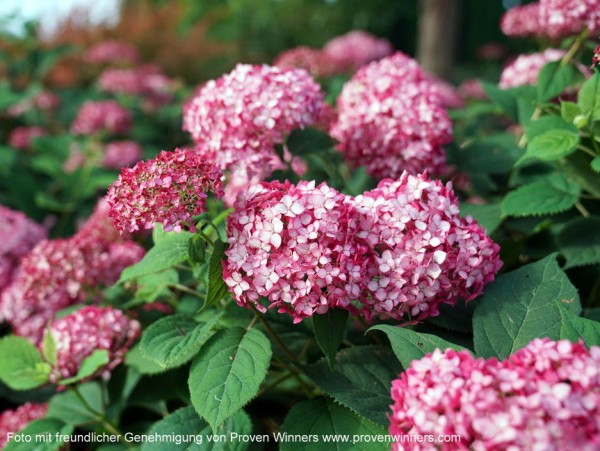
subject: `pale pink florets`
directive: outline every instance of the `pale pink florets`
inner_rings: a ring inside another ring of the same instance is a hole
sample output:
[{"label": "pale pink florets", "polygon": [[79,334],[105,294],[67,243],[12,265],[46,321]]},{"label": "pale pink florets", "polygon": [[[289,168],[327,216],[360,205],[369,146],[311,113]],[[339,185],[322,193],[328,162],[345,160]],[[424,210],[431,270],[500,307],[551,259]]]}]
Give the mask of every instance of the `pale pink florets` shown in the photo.
[{"label": "pale pink florets", "polygon": [[20,259],[30,251],[37,243],[46,238],[47,232],[42,226],[29,219],[22,213],[0,205],[0,236],[3,238],[0,241],[0,292],[10,283],[19,265]]},{"label": "pale pink florets", "polygon": [[79,135],[91,135],[100,132],[105,132],[113,134],[122,134],[126,133],[131,129],[132,123],[132,115],[117,102],[113,100],[108,101],[88,101],[83,104],[78,113],[71,127],[72,133]]},{"label": "pale pink florets", "polygon": [[303,46],[285,50],[277,56],[273,64],[276,67],[289,69],[292,68],[304,69],[312,76],[316,78],[329,76],[334,74],[336,68],[327,56],[322,50]]},{"label": "pale pink florets", "polygon": [[133,232],[140,229],[151,229],[156,222],[161,222],[166,230],[180,231],[184,228],[195,230],[193,216],[198,215],[206,210],[207,193],[212,192],[218,197],[222,196],[221,171],[214,165],[192,150],[178,149],[172,152],[162,151],[156,159],[139,162],[132,168],[123,168],[117,181],[112,184],[108,191],[109,214],[118,230]]},{"label": "pale pink florets", "polygon": [[512,63],[505,67],[501,74],[499,84],[500,88],[505,89],[526,85],[537,85],[537,81],[540,71],[547,63],[560,60],[565,55],[565,51],[557,49],[548,49],[543,52],[518,56]]},{"label": "pale pink florets", "polygon": [[368,173],[377,178],[397,178],[405,170],[413,173],[428,172],[438,174],[445,172],[445,154],[442,146],[450,142],[452,138],[452,124],[443,106],[443,99],[416,62],[399,51],[392,56],[364,67],[345,85],[337,101],[338,117],[331,127],[330,134],[339,141],[338,148],[352,167],[365,166]]},{"label": "pale pink florets", "polygon": [[142,150],[139,144],[134,141],[116,141],[107,144],[105,148],[104,157],[102,164],[104,167],[112,169],[121,169],[119,168],[130,166],[140,160],[142,156]]},{"label": "pale pink florets", "polygon": [[511,8],[502,17],[500,27],[503,33],[508,36],[517,37],[522,37],[539,36],[545,34],[540,22],[540,3],[537,2]]},{"label": "pale pink florets", "polygon": [[32,139],[46,135],[46,131],[43,127],[39,126],[20,126],[22,127],[17,127],[12,130],[9,136],[9,145],[14,148],[20,150],[26,150],[30,148],[32,143]]},{"label": "pale pink florets", "polygon": [[394,402],[390,419],[390,434],[399,436],[430,435],[435,439],[442,434],[459,436],[461,440],[450,443],[433,443],[399,440],[394,445],[393,450],[447,450],[466,449],[495,451],[508,450],[562,450],[575,446],[579,450],[597,450],[600,443],[600,348],[594,346],[588,351],[582,343],[575,344],[565,340],[556,342],[546,338],[535,340],[502,362],[492,359],[475,358],[466,351],[438,350],[416,361],[392,383],[392,398]]},{"label": "pale pink florets", "polygon": [[126,43],[113,40],[106,40],[94,46],[87,51],[84,58],[89,62],[99,64],[122,63],[130,63],[132,64],[138,62],[140,58],[137,49],[133,46]]},{"label": "pale pink florets", "polygon": [[600,31],[600,0],[540,0],[539,7],[540,21],[544,30],[544,34],[551,38],[559,38],[567,36],[576,35],[587,29],[591,35],[597,35]]},{"label": "pale pink florets", "polygon": [[8,443],[8,433],[17,433],[26,427],[31,422],[45,416],[47,411],[47,404],[34,404],[27,402],[13,410],[6,410],[0,413],[0,449],[4,449]]},{"label": "pale pink florets", "polygon": [[65,378],[75,376],[85,358],[89,356],[96,350],[107,350],[109,354],[109,363],[105,366],[98,369],[95,375],[102,375],[108,373],[122,362],[125,354],[140,334],[140,324],[135,320],[131,320],[119,310],[108,307],[104,308],[93,306],[89,306],[52,322],[50,329],[50,333],[56,344],[57,360],[50,377],[51,382],[57,382]]},{"label": "pale pink florets", "polygon": [[334,38],[327,42],[323,48],[323,53],[325,57],[335,69],[335,72],[341,72],[354,71],[362,66],[385,57],[393,53],[393,47],[389,41],[377,37],[361,30],[355,30],[344,35]]},{"label": "pale pink florets", "polygon": [[35,108],[40,111],[50,111],[56,109],[61,103],[61,99],[55,94],[49,91],[43,91],[32,98],[26,99],[12,105],[8,109],[8,113],[10,116],[17,117]]},{"label": "pale pink florets", "polygon": [[100,89],[108,93],[134,95],[143,97],[155,106],[163,105],[171,101],[172,97],[171,93],[173,82],[160,71],[157,67],[145,65],[130,69],[108,68],[100,75],[98,82]]}]

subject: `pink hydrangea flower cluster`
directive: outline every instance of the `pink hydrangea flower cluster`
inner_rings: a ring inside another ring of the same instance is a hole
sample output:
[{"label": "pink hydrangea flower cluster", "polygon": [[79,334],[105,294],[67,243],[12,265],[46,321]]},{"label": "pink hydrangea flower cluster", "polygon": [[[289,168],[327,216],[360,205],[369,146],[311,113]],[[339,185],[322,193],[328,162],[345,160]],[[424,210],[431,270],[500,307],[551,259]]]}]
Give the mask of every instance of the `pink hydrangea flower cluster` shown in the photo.
[{"label": "pink hydrangea flower cluster", "polygon": [[279,54],[274,61],[273,65],[280,68],[287,69],[297,68],[306,70],[312,76],[316,78],[325,77],[335,74],[336,68],[331,60],[329,60],[322,50],[304,46],[300,46],[285,51]]},{"label": "pink hydrangea flower cluster", "polygon": [[140,160],[142,156],[142,150],[140,145],[136,142],[127,140],[128,141],[115,141],[107,144],[104,151],[104,157],[102,163],[103,166],[110,169],[119,169],[123,167],[130,166]]},{"label": "pink hydrangea flower cluster", "polygon": [[487,94],[486,94],[481,80],[475,78],[471,78],[464,81],[459,85],[458,89],[458,93],[463,99],[467,100],[471,99],[478,100],[482,100],[487,98]]},{"label": "pink hydrangea flower cluster", "polygon": [[334,38],[327,42],[323,48],[324,57],[336,68],[335,73],[353,71],[369,63],[391,55],[394,51],[393,47],[389,41],[377,37],[361,30],[354,30],[344,35]]},{"label": "pink hydrangea flower cluster", "polygon": [[338,117],[331,127],[330,134],[339,141],[338,148],[352,167],[365,166],[368,173],[377,178],[397,178],[405,170],[414,173],[426,171],[435,174],[445,173],[445,153],[442,146],[452,140],[452,126],[438,89],[413,59],[399,52],[392,56],[370,64],[360,69],[344,87],[337,101]]},{"label": "pink hydrangea flower cluster", "polygon": [[54,320],[48,330],[56,344],[57,360],[50,376],[50,382],[56,382],[76,375],[84,359],[89,356],[96,350],[107,350],[109,354],[109,362],[106,366],[99,368],[95,375],[90,376],[90,378],[108,373],[122,362],[127,351],[140,334],[141,327],[138,321],[129,319],[122,311],[108,307],[88,306],[59,319]]},{"label": "pink hydrangea flower cluster", "polygon": [[99,43],[89,49],[85,54],[85,58],[88,62],[97,64],[128,63],[133,64],[137,63],[140,59],[139,53],[135,47],[126,43],[113,40],[108,40]]},{"label": "pink hydrangea flower cluster", "polygon": [[213,160],[222,170],[228,173],[230,181],[225,189],[230,193],[227,198],[231,200],[238,191],[269,176],[272,171],[286,167],[274,150],[275,145],[283,143],[287,135],[295,129],[316,125],[325,125],[331,113],[324,101],[324,95],[319,86],[306,71],[298,69],[282,69],[276,67],[240,64],[230,73],[209,82],[199,89],[194,97],[184,108],[183,129],[189,132],[198,145],[198,151],[207,159]]},{"label": "pink hydrangea flower cluster", "polygon": [[595,47],[594,53],[592,59],[591,69],[600,64],[600,45],[599,45]]},{"label": "pink hydrangea flower cluster", "polygon": [[145,253],[144,249],[127,236],[121,237],[110,224],[110,219],[106,217],[106,206],[102,201],[94,213],[75,235],[67,239],[45,240],[40,242],[26,255],[21,259],[20,266],[12,282],[2,293],[0,299],[0,319],[8,322],[12,327],[15,334],[26,337],[37,343],[42,337],[43,329],[59,310],[83,301],[87,298],[97,299],[97,292],[99,287],[111,285],[116,282],[122,270],[140,260]]},{"label": "pink hydrangea flower cluster", "polygon": [[141,229],[153,229],[155,222],[161,222],[166,230],[180,231],[184,228],[194,231],[195,227],[192,217],[206,211],[207,192],[212,192],[218,197],[222,196],[221,171],[213,164],[194,151],[185,149],[177,149],[172,152],[162,151],[156,159],[139,162],[132,168],[123,168],[117,181],[112,184],[108,192],[109,214],[118,230],[131,232]]},{"label": "pink hydrangea flower cluster", "polygon": [[574,343],[564,340],[557,342],[546,338],[535,340],[503,361],[492,359],[475,358],[466,351],[438,350],[416,361],[392,383],[391,395],[394,402],[390,419],[390,435],[395,436],[430,435],[437,437],[441,434],[460,436],[460,443],[431,443],[399,440],[393,445],[393,450],[446,450],[465,449],[497,451],[506,450],[560,450],[575,447],[579,450],[597,450],[600,442],[600,347],[587,348],[581,343]]},{"label": "pink hydrangea flower cluster", "polygon": [[102,132],[114,134],[125,134],[131,129],[132,123],[132,117],[130,113],[117,102],[113,100],[107,101],[86,101],[80,109],[71,127],[72,133],[79,135],[90,135]]},{"label": "pink hydrangea flower cluster", "polygon": [[543,34],[542,27],[540,22],[541,18],[540,3],[536,2],[510,8],[501,18],[500,27],[503,33],[508,36],[517,37],[529,37]]},{"label": "pink hydrangea flower cluster", "polygon": [[145,65],[130,69],[108,68],[101,74],[98,80],[98,85],[100,89],[106,92],[116,94],[126,94],[140,96],[156,107],[169,103],[172,99],[171,93],[173,82],[155,66]]},{"label": "pink hydrangea flower cluster", "polygon": [[57,95],[49,91],[43,91],[32,98],[21,101],[9,107],[8,112],[9,116],[17,117],[35,108],[36,109],[42,111],[51,111],[59,107],[62,101]]},{"label": "pink hydrangea flower cluster", "polygon": [[442,103],[442,106],[446,108],[462,108],[464,105],[464,100],[459,94],[454,86],[448,82],[430,74],[425,75],[433,87],[433,89],[438,95]]},{"label": "pink hydrangea flower cluster", "polygon": [[45,136],[47,132],[44,127],[38,126],[22,126],[18,127],[15,127],[10,133],[8,141],[10,146],[16,149],[21,150],[25,150],[29,149],[31,145],[31,141],[35,138]]},{"label": "pink hydrangea flower cluster", "polygon": [[544,34],[552,38],[558,38],[567,36],[580,34],[583,30],[587,29],[591,35],[597,35],[600,31],[600,0],[540,0],[539,12],[540,14],[540,21],[544,29]]},{"label": "pink hydrangea flower cluster", "polygon": [[28,253],[37,243],[46,238],[47,232],[42,226],[27,218],[23,213],[12,210],[4,206],[0,205],[0,236],[2,236],[0,243],[0,293],[12,280],[15,272],[21,258]]},{"label": "pink hydrangea flower cluster", "polygon": [[271,307],[291,315],[296,322],[335,307],[347,309],[355,314],[362,313],[368,319],[375,315],[402,320],[418,320],[437,315],[440,303],[456,304],[459,298],[469,300],[479,295],[501,266],[498,256],[499,248],[470,217],[462,218],[458,215],[458,201],[449,187],[428,179],[425,175],[415,176],[404,173],[398,181],[383,180],[376,189],[355,198],[343,195],[324,184],[317,186],[312,182],[301,182],[296,186],[289,183],[271,182],[254,187],[238,197],[233,214],[228,217],[228,240],[230,244],[224,266],[224,280],[240,306],[253,306],[262,311],[261,298],[266,298]]},{"label": "pink hydrangea flower cluster", "polygon": [[518,56],[514,61],[504,68],[500,76],[499,87],[505,89],[526,85],[536,85],[539,74],[544,65],[550,62],[558,61],[565,55],[565,51],[558,49],[547,49],[543,52]]},{"label": "pink hydrangea flower cluster", "polygon": [[47,404],[34,404],[27,402],[15,409],[9,409],[0,413],[0,449],[4,449],[8,443],[8,433],[17,433],[26,427],[31,422],[45,416],[47,411]]}]

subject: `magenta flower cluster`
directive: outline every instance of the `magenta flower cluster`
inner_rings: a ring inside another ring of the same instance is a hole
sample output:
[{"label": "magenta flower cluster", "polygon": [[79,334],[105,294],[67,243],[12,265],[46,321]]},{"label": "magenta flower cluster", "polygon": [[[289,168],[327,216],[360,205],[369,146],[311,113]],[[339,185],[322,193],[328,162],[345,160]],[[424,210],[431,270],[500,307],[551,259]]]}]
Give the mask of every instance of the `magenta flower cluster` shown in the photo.
[{"label": "magenta flower cluster", "polygon": [[194,216],[206,211],[207,192],[213,192],[217,198],[222,196],[221,171],[213,164],[192,150],[177,149],[172,152],[162,151],[155,159],[139,162],[132,168],[123,168],[117,181],[112,184],[108,192],[109,214],[118,230],[133,232],[137,230],[153,228],[155,223],[161,222],[166,230],[180,231],[184,229],[195,230]]},{"label": "magenta flower cluster", "polygon": [[81,135],[91,135],[102,132],[113,134],[125,134],[131,129],[132,123],[132,117],[130,113],[116,101],[112,100],[106,101],[86,101],[81,107],[71,127],[72,134]]},{"label": "magenta flower cluster", "polygon": [[459,298],[469,300],[479,295],[501,266],[498,256],[499,248],[470,217],[462,218],[458,215],[458,203],[449,186],[430,180],[424,175],[414,176],[404,172],[398,181],[383,180],[376,189],[355,198],[343,195],[324,184],[315,187],[315,182],[301,182],[296,186],[289,183],[272,182],[253,187],[237,198],[234,212],[228,219],[228,240],[230,245],[224,265],[224,279],[238,304],[246,307],[253,306],[265,312],[261,299],[265,297],[270,307],[291,315],[295,322],[336,307],[370,318],[375,315],[398,320],[418,320],[437,315],[439,303],[456,304]]},{"label": "magenta flower cluster", "polygon": [[340,142],[338,148],[352,167],[365,166],[368,173],[377,178],[397,178],[405,170],[413,173],[428,172],[439,175],[446,171],[444,145],[452,140],[452,124],[443,106],[444,101],[439,92],[416,62],[407,56],[399,52],[360,69],[344,87],[337,101],[338,117],[330,129],[330,134]]},{"label": "magenta flower cluster", "polygon": [[97,81],[100,89],[106,92],[114,94],[125,94],[139,96],[143,97],[148,103],[154,107],[158,107],[168,103],[172,100],[172,96],[170,92],[173,84],[172,80],[162,73],[158,67],[149,65],[145,65],[130,69],[112,68],[106,68]]},{"label": "magenta flower cluster", "polygon": [[500,76],[499,86],[504,89],[526,85],[537,85],[537,81],[540,71],[547,63],[560,60],[565,55],[565,51],[558,49],[547,49],[540,53],[535,53],[519,56],[511,63],[504,68]]},{"label": "magenta flower cluster", "polygon": [[15,127],[11,132],[8,139],[9,145],[15,149],[22,150],[26,150],[30,148],[32,143],[32,139],[46,135],[46,131],[43,127],[39,126],[21,126],[19,127]]},{"label": "magenta flower cluster", "polygon": [[119,169],[132,165],[140,160],[142,156],[142,148],[137,142],[129,140],[123,141],[116,141],[108,143],[105,147],[102,165],[104,167],[112,169]]},{"label": "magenta flower cluster", "polygon": [[126,352],[140,335],[141,327],[138,321],[129,319],[122,311],[108,307],[87,306],[68,315],[53,321],[49,328],[49,332],[56,345],[56,363],[53,367],[50,377],[50,382],[58,382],[63,379],[75,376],[85,358],[89,356],[96,350],[106,350],[109,354],[109,360],[107,364],[99,369],[90,378],[108,373],[122,362]]},{"label": "magenta flower cluster", "polygon": [[15,433],[15,434],[23,429],[31,422],[45,416],[47,411],[47,404],[34,404],[27,402],[13,410],[9,409],[0,413],[0,449],[4,449],[8,443],[8,433]]},{"label": "magenta flower cluster", "polygon": [[487,450],[491,451],[512,450],[558,450],[574,448],[581,450],[597,450],[600,443],[600,346],[587,349],[582,343],[572,343],[566,340],[555,342],[546,338],[535,340],[503,361],[492,359],[475,358],[466,351],[438,350],[415,362],[392,383],[392,397],[394,401],[390,418],[390,434],[399,436],[430,435],[437,437],[441,434],[458,435],[461,441],[453,443],[396,442],[393,450],[404,450],[408,443],[411,450]]},{"label": "magenta flower cluster", "polygon": [[88,62],[98,64],[134,64],[138,62],[140,58],[138,51],[134,46],[123,42],[112,40],[108,40],[99,43],[88,50],[85,55],[85,58]]},{"label": "magenta flower cluster", "polygon": [[325,44],[323,48],[323,53],[326,60],[336,68],[335,72],[340,72],[355,71],[359,68],[371,62],[379,60],[392,54],[394,50],[390,42],[384,39],[381,39],[369,33],[359,30],[355,30],[343,35],[332,39]]}]

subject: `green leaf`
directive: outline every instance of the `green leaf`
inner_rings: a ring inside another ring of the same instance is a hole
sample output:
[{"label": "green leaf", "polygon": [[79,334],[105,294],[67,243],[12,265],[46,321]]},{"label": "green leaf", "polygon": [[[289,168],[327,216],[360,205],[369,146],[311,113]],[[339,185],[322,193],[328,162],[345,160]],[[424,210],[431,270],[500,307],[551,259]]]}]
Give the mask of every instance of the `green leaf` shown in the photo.
[{"label": "green leaf", "polygon": [[584,115],[589,114],[593,121],[600,119],[600,75],[596,72],[593,76],[586,80],[579,91],[577,104]]},{"label": "green leaf", "polygon": [[165,371],[164,368],[148,358],[142,353],[140,344],[135,344],[127,353],[125,359],[125,364],[141,374],[148,375],[152,375],[160,373]]},{"label": "green leaf", "polygon": [[516,122],[518,122],[518,115],[516,99],[513,93],[509,90],[500,89],[497,85],[483,81],[483,88],[488,98],[497,106],[510,118]]},{"label": "green leaf", "polygon": [[[252,423],[247,415],[242,410],[227,420],[222,428],[215,433],[205,421],[201,419],[192,407],[188,406],[174,412],[154,424],[147,433],[148,435],[169,436],[173,435],[192,438],[192,441],[183,441],[179,444],[171,442],[167,445],[170,451],[242,451],[248,448],[248,444],[240,440],[229,440],[231,432],[247,436],[252,434]],[[144,442],[140,451],[164,451],[166,443],[154,442]],[[226,441],[217,440],[216,434],[226,434]]]},{"label": "green leaf", "polygon": [[15,161],[16,157],[16,151],[9,147],[0,145],[0,175],[4,176],[8,175]]},{"label": "green leaf", "polygon": [[511,170],[515,163],[522,156],[522,149],[518,146],[514,136],[508,133],[501,133],[490,137],[480,138],[475,140],[467,146],[456,151],[453,163],[457,165],[461,170],[476,174],[505,174]]},{"label": "green leaf", "polygon": [[270,362],[272,353],[270,343],[267,337],[255,327],[247,331],[241,328],[233,328],[220,331],[215,335],[203,346],[193,362],[188,381],[192,403],[197,412],[216,430],[224,421],[238,411],[257,394],[259,388],[266,375]]},{"label": "green leaf", "polygon": [[48,377],[51,371],[50,365],[42,361],[40,353],[36,347],[30,342],[24,338],[13,336],[7,336],[0,339],[0,380],[14,390],[26,390],[41,386],[48,381]]},{"label": "green leaf", "polygon": [[314,315],[312,319],[315,336],[318,345],[325,355],[330,366],[330,369],[334,367],[336,354],[344,337],[348,316],[348,311],[340,309],[332,309],[322,315]]},{"label": "green leaf", "polygon": [[565,121],[572,124],[575,118],[581,114],[581,111],[579,107],[576,103],[568,101],[561,101],[561,115],[564,120]]},{"label": "green leaf", "polygon": [[556,303],[561,315],[560,339],[566,339],[575,342],[579,342],[582,338],[588,347],[593,346],[600,346],[600,322],[580,317],[567,309],[561,301]]},{"label": "green leaf", "polygon": [[334,146],[335,140],[326,133],[312,128],[306,128],[302,129],[296,129],[291,132],[287,139],[286,143],[289,150],[293,155],[304,155],[312,153],[319,153]]},{"label": "green leaf", "polygon": [[152,274],[150,274],[136,278],[136,287],[135,298],[131,302],[126,304],[126,306],[135,305],[142,303],[147,303],[152,302],[163,296],[168,296],[171,294],[169,287],[179,283],[179,275],[176,269],[171,268]]},{"label": "green leaf", "polygon": [[486,204],[480,205],[474,204],[462,203],[460,206],[460,215],[463,217],[470,216],[474,218],[481,226],[485,228],[488,234],[490,234],[494,232],[502,222],[501,213],[501,208],[499,203]]},{"label": "green leaf", "polygon": [[228,246],[228,244],[218,240],[213,243],[213,250],[209,261],[208,276],[208,283],[206,299],[204,307],[214,304],[224,297],[228,290],[227,286],[223,280],[222,269],[222,260],[224,257],[224,253]]},{"label": "green leaf", "polygon": [[561,61],[552,61],[554,62],[547,63],[541,70],[538,76],[537,87],[537,94],[539,103],[544,102],[553,98],[560,94],[575,81],[575,72],[573,66],[561,64]]},{"label": "green leaf", "polygon": [[74,427],[58,419],[52,418],[43,418],[31,422],[17,434],[23,440],[14,439],[10,441],[4,449],[6,451],[55,451],[62,447],[65,442],[64,437],[68,437],[74,432]]},{"label": "green leaf", "polygon": [[125,269],[120,276],[119,283],[127,281],[143,276],[159,272],[163,270],[168,269],[177,264],[184,262],[188,257],[188,243],[193,235],[187,232],[183,232],[177,233],[173,232],[160,241],[152,248],[148,252],[141,261]]},{"label": "green leaf", "polygon": [[457,350],[464,350],[465,348],[450,342],[444,340],[434,335],[416,332],[412,330],[396,326],[384,325],[377,325],[368,329],[368,332],[375,330],[383,331],[387,336],[394,352],[396,356],[404,368],[408,368],[410,364],[413,360],[417,360],[437,349],[444,350],[449,348]]},{"label": "green leaf", "polygon": [[575,132],[562,129],[552,129],[544,132],[534,137],[527,146],[526,153],[516,162],[517,166],[526,161],[533,159],[537,159],[543,161],[554,161],[565,157],[576,151],[580,140],[579,134]]},{"label": "green leaf", "polygon": [[542,181],[534,182],[523,186],[509,193],[504,199],[502,203],[502,214],[504,217],[509,216],[531,216],[560,213],[573,207],[577,201],[580,191],[580,186],[572,182],[560,175],[553,175]]},{"label": "green leaf", "polygon": [[53,366],[56,365],[57,359],[57,354],[56,343],[51,332],[49,328],[45,330],[42,346],[42,351],[44,359],[48,362]]},{"label": "green leaf", "polygon": [[191,261],[199,264],[204,263],[205,259],[206,249],[207,244],[203,237],[196,234],[189,242],[189,256]]},{"label": "green leaf", "polygon": [[82,361],[80,368],[75,376],[60,380],[61,384],[65,385],[73,383],[92,376],[101,368],[107,365],[110,361],[108,349],[96,349]]},{"label": "green leaf", "polygon": [[[389,449],[390,444],[386,429],[360,417],[349,410],[330,401],[322,398],[315,398],[300,402],[294,405],[281,426],[281,432],[275,435],[275,439],[279,444],[281,451],[346,451],[350,449],[354,451],[384,451]],[[298,435],[306,438],[306,442],[295,441],[284,438],[292,435]]]},{"label": "green leaf", "polygon": [[542,134],[548,131],[557,129],[562,130],[569,131],[573,133],[578,133],[578,129],[571,123],[565,122],[561,117],[553,115],[549,115],[547,116],[543,116],[536,120],[529,121],[525,128],[526,137],[529,142],[533,140],[537,136]]},{"label": "green leaf", "polygon": [[590,164],[590,166],[595,172],[599,172],[600,174],[600,156],[598,156],[593,158]]},{"label": "green leaf", "polygon": [[389,348],[380,346],[358,346],[343,350],[338,353],[335,371],[330,370],[328,363],[323,360],[304,368],[305,373],[315,382],[320,389],[332,397],[336,401],[360,415],[376,423],[386,426],[389,422],[387,416],[389,412],[391,381],[396,379],[403,369]]},{"label": "green leaf", "polygon": [[479,357],[496,357],[503,360],[518,349],[526,345],[535,338],[548,337],[555,340],[560,338],[561,314],[556,304],[557,300],[562,302],[568,310],[578,315],[581,311],[577,289],[572,285],[567,276],[558,266],[555,253],[537,262],[522,267],[499,277],[488,286],[474,313],[473,326],[475,351]]},{"label": "green leaf", "polygon": [[192,316],[181,314],[171,315],[160,319],[149,326],[143,333],[141,339],[141,351],[149,358],[165,369],[174,368],[192,359],[202,346],[214,333],[213,329],[221,317],[223,312],[215,313],[206,323],[198,323]]},{"label": "green leaf", "polygon": [[[75,426],[98,422],[98,418],[95,414],[91,413],[75,392],[70,390],[54,395],[51,399],[48,406],[48,411],[46,416],[58,419]],[[100,384],[96,382],[90,382],[78,386],[77,389],[81,396],[90,407],[99,413],[103,410],[102,401],[102,390]]]},{"label": "green leaf", "polygon": [[595,216],[584,218],[576,218],[570,221],[563,227],[558,235],[557,239],[560,250],[567,260],[565,267],[566,269],[577,266],[588,265],[600,263],[600,217]]}]

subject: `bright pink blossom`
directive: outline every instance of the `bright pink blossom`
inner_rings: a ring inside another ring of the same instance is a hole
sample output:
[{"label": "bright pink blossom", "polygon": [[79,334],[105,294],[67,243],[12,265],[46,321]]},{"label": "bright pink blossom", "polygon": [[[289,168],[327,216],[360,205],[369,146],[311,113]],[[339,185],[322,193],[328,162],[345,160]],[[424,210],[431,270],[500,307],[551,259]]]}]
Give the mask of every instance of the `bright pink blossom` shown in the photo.
[{"label": "bright pink blossom", "polygon": [[355,30],[341,36],[336,37],[327,42],[323,49],[323,53],[330,63],[335,68],[335,72],[340,72],[355,71],[362,66],[390,55],[394,52],[393,47],[389,41],[377,37],[369,33],[359,30]]},{"label": "bright pink blossom", "polygon": [[131,113],[124,108],[117,102],[113,100],[107,101],[88,101],[83,104],[78,113],[71,127],[72,133],[79,135],[90,135],[101,132],[105,132],[113,134],[125,134],[131,129],[132,123],[132,118]]},{"label": "bright pink blossom", "polygon": [[112,184],[108,191],[109,214],[118,230],[133,232],[140,229],[151,229],[156,222],[161,222],[166,230],[180,231],[184,228],[194,230],[193,216],[198,215],[206,210],[207,193],[212,192],[218,197],[222,196],[221,171],[213,164],[194,151],[183,149],[177,149],[172,152],[162,151],[156,159],[139,162],[132,168],[123,168],[117,181]]},{"label": "bright pink blossom", "polygon": [[[394,402],[390,419],[390,435],[405,436],[407,440],[395,443],[392,450],[487,450],[491,451],[512,450],[560,450],[575,447],[579,450],[597,451],[600,441],[600,347],[587,348],[581,343],[575,344],[565,340],[555,342],[546,338],[535,340],[502,362],[492,359],[475,358],[466,351],[438,350],[416,361],[392,383],[391,395]],[[444,435],[457,435],[461,439],[452,443],[435,443],[408,441],[415,435],[439,436]]]},{"label": "bright pink blossom", "polygon": [[136,48],[130,44],[113,40],[108,40],[97,44],[88,50],[85,55],[85,59],[89,62],[99,64],[124,63],[137,63],[140,59],[139,54]]},{"label": "bright pink blossom", "polygon": [[526,37],[544,35],[544,31],[540,22],[541,19],[540,2],[536,2],[514,7],[508,10],[502,17],[500,27],[503,33],[508,36],[517,37]]},{"label": "bright pink blossom", "polygon": [[30,148],[33,139],[42,136],[46,135],[46,131],[43,127],[37,126],[20,126],[22,127],[17,127],[12,130],[9,136],[9,145],[14,148],[20,150],[26,150]]},{"label": "bright pink blossom", "polygon": [[123,361],[125,354],[140,334],[140,324],[135,320],[131,320],[119,310],[108,307],[103,308],[94,306],[88,306],[59,319],[54,320],[50,326],[49,331],[56,345],[57,359],[50,376],[51,382],[58,382],[62,379],[75,376],[85,358],[90,356],[96,350],[108,350],[109,363],[99,369],[91,378],[98,375],[106,375]]},{"label": "bright pink blossom", "polygon": [[333,75],[336,68],[327,56],[322,50],[303,46],[300,46],[284,51],[277,56],[273,64],[276,67],[288,69],[293,68],[304,69],[312,76],[316,78],[325,77]]},{"label": "bright pink blossom", "polygon": [[405,170],[414,173],[426,171],[435,174],[445,173],[445,153],[442,146],[450,142],[452,138],[452,124],[443,105],[443,100],[438,90],[414,60],[399,52],[360,69],[344,87],[337,101],[338,117],[330,129],[331,135],[339,141],[338,148],[352,167],[365,166],[368,173],[377,178],[397,178]]},{"label": "bright pink blossom", "polygon": [[123,167],[130,166],[140,160],[142,156],[142,150],[139,144],[134,141],[114,141],[106,145],[102,165],[107,168],[114,169],[119,169]]},{"label": "bright pink blossom", "polygon": [[564,56],[566,52],[559,49],[547,49],[543,52],[518,56],[514,61],[504,68],[500,76],[499,87],[505,89],[526,85],[537,85],[537,79],[541,70],[547,63],[560,60]]},{"label": "bright pink blossom", "polygon": [[574,35],[578,35],[583,31],[587,29],[591,35],[597,35],[600,31],[600,0],[540,0],[539,7],[540,21],[544,30],[544,34],[551,38],[559,38]]},{"label": "bright pink blossom", "polygon": [[15,409],[10,410],[6,410],[0,413],[0,449],[4,449],[8,442],[8,433],[17,433],[26,427],[31,422],[45,416],[47,411],[47,404],[34,404],[27,402]]}]

